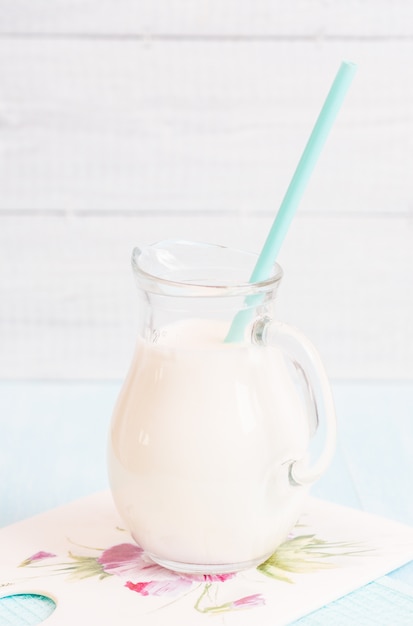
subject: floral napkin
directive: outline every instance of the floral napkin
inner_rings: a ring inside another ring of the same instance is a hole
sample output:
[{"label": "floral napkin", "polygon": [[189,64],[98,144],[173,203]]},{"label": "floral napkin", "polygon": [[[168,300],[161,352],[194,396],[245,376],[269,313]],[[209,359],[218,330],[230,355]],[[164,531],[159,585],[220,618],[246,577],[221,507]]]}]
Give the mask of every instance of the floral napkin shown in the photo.
[{"label": "floral napkin", "polygon": [[391,521],[309,497],[305,512],[286,540],[268,560],[259,567],[235,574],[206,575],[200,576],[174,573],[151,562],[123,527],[114,508],[110,493],[97,494],[0,530],[0,597],[15,598],[17,594],[38,594],[50,598],[51,614],[47,621],[48,626],[81,623],[130,626],[221,624],[237,626],[255,623],[274,626],[290,624],[301,617],[362,586],[413,559],[413,529]]}]

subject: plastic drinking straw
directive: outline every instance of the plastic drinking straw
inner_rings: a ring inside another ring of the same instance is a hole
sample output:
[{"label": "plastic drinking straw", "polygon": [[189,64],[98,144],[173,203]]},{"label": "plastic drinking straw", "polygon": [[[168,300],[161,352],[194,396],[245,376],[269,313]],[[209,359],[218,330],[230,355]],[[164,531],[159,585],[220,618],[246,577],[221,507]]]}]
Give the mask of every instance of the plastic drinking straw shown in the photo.
[{"label": "plastic drinking straw", "polygon": [[[343,102],[346,94],[355,74],[357,67],[353,62],[342,62],[321,110],[315,124],[287,190],[251,276],[249,282],[254,283],[264,280],[269,277],[281,246],[309,180],[327,138]],[[251,316],[250,310],[242,310],[235,316],[225,341],[229,342],[238,341],[243,338],[243,331]]]}]

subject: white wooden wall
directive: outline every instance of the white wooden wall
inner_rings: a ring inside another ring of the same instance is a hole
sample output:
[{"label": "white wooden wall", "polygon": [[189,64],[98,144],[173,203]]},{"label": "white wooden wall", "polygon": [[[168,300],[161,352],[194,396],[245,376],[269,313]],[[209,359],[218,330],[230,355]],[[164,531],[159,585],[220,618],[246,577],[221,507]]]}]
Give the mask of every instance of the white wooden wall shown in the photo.
[{"label": "white wooden wall", "polygon": [[279,317],[303,329],[319,348],[332,379],[413,379],[413,4],[408,0],[76,0],[0,0],[0,379],[95,379],[124,377],[134,345],[136,305],[129,258],[133,246],[168,237],[203,239],[259,251],[340,62],[346,58],[359,64],[358,72],[278,260],[286,270],[279,302]]}]

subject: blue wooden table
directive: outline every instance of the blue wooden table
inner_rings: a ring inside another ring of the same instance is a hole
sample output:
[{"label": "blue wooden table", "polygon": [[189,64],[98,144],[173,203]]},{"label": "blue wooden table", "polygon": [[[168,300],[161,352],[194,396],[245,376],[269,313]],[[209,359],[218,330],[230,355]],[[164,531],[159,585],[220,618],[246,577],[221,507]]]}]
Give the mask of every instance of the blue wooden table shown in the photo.
[{"label": "blue wooden table", "polygon": [[[121,383],[108,381],[75,383],[21,382],[0,382],[0,527],[108,487],[106,472],[106,442],[110,417]],[[381,515],[413,526],[413,382],[334,382],[333,387],[339,426],[339,435],[336,455],[328,471],[313,488],[314,495],[345,505]],[[408,565],[386,579],[379,589],[371,588],[368,593],[392,594],[389,603],[392,621],[375,623],[397,625],[413,623],[393,613],[397,584],[413,584],[413,567]],[[302,625],[331,624],[338,617],[328,611],[337,611],[344,616],[347,610],[343,599],[321,613],[301,620]],[[369,601],[360,597],[360,606]],[[365,589],[355,593],[365,594]]]}]

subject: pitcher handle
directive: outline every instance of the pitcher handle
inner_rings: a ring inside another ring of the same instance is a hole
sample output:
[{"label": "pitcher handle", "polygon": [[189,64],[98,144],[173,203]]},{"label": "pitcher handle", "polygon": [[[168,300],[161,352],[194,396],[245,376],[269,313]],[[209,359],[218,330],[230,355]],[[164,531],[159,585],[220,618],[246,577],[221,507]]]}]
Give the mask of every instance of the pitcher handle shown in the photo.
[{"label": "pitcher handle", "polygon": [[307,485],[316,481],[325,471],[333,457],[335,450],[337,430],[336,416],[333,398],[328,378],[319,354],[309,339],[298,330],[284,323],[265,317],[256,321],[252,329],[252,337],[255,343],[268,346],[275,345],[279,346],[286,355],[305,373],[305,377],[317,411],[317,415],[324,417],[325,425],[325,439],[323,448],[318,458],[310,468],[305,459],[292,460],[290,467],[290,479],[293,484],[300,485]]}]

